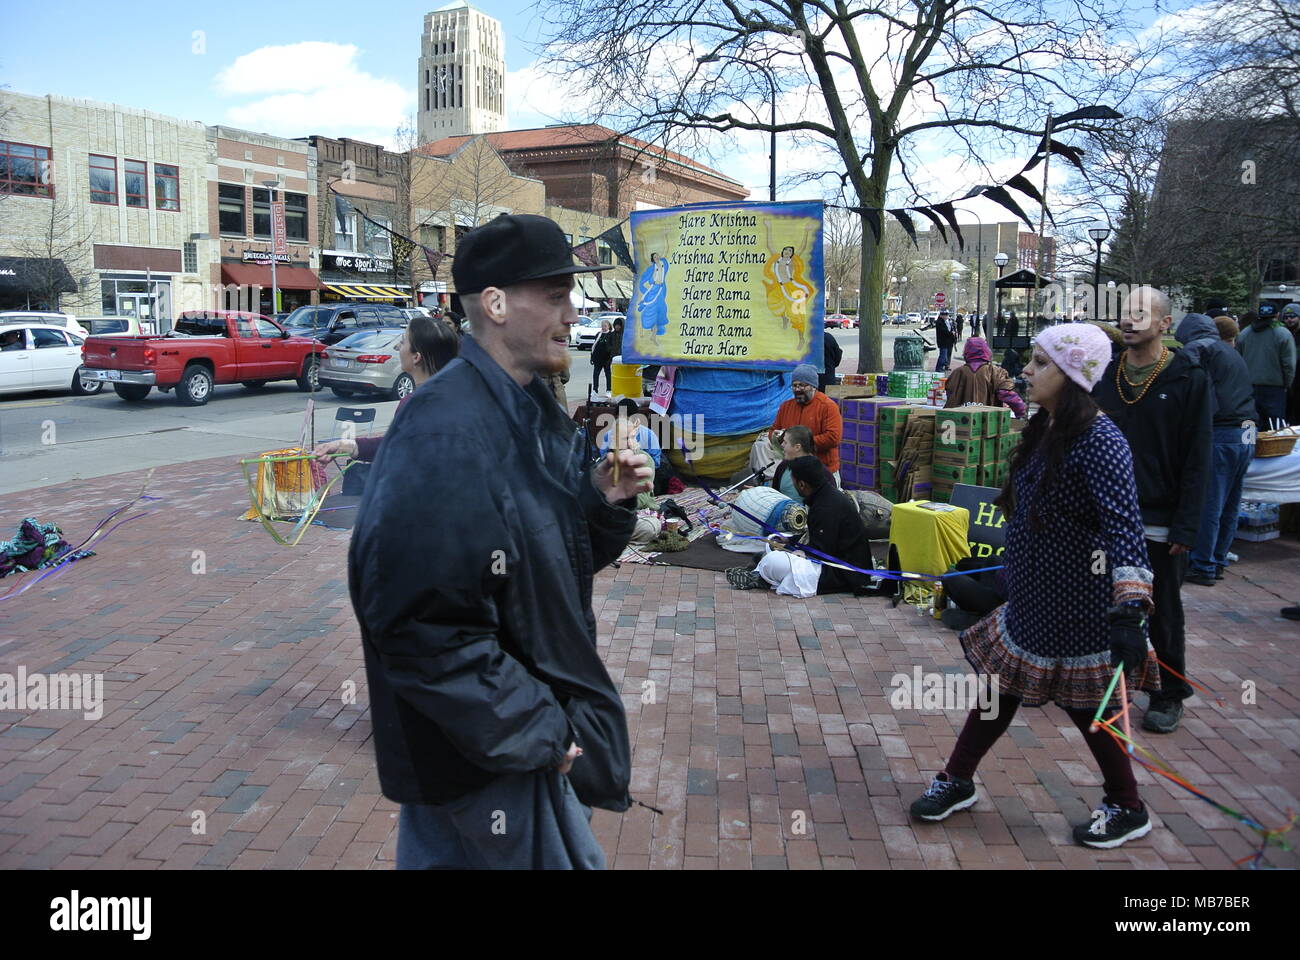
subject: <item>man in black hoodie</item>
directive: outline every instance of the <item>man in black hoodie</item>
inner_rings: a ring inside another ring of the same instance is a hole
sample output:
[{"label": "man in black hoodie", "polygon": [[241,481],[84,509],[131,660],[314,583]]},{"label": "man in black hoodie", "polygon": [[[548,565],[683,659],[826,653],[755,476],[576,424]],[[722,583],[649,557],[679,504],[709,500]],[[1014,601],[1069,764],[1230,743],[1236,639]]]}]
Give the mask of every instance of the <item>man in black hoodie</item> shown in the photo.
[{"label": "man in black hoodie", "polygon": [[1153,287],[1138,287],[1128,295],[1121,311],[1121,328],[1127,348],[1109,367],[1092,392],[1096,402],[1129,439],[1153,578],[1154,609],[1149,622],[1150,641],[1161,663],[1161,693],[1153,695],[1142,725],[1153,732],[1173,733],[1183,715],[1182,701],[1193,694],[1191,686],[1176,674],[1186,676],[1184,620],[1180,591],[1190,552],[1197,539],[1205,490],[1211,480],[1212,390],[1206,373],[1192,358],[1169,350],[1160,342],[1172,323],[1169,297]]},{"label": "man in black hoodie", "polygon": [[1198,362],[1210,378],[1214,400],[1212,449],[1213,455],[1198,537],[1190,558],[1190,568],[1186,581],[1203,586],[1214,586],[1217,580],[1223,578],[1227,554],[1237,526],[1243,482],[1253,455],[1257,420],[1250,375],[1242,356],[1220,338],[1216,325],[1208,316],[1193,313],[1185,316],[1176,328],[1176,339],[1185,346],[1181,352]]}]

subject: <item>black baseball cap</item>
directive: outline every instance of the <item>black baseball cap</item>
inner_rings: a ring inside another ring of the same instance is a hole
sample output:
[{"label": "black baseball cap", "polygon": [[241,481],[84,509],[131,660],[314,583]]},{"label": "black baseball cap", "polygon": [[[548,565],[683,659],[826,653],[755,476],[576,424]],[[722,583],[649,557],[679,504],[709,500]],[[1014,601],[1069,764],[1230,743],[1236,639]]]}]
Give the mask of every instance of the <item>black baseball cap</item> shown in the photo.
[{"label": "black baseball cap", "polygon": [[504,287],[523,282],[564,275],[613,269],[611,265],[592,267],[576,263],[567,237],[556,222],[543,216],[524,214],[502,214],[493,220],[470,231],[456,245],[452,271],[457,293],[462,295],[477,293],[489,287]]}]

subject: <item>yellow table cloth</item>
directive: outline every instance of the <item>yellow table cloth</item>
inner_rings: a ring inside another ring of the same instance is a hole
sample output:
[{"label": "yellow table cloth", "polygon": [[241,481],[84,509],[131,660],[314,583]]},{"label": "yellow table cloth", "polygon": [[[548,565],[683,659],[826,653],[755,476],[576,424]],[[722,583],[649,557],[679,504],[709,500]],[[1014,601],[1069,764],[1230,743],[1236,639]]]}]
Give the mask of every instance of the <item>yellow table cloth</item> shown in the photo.
[{"label": "yellow table cloth", "polygon": [[[892,512],[889,542],[889,568],[905,572],[940,575],[946,573],[956,561],[970,555],[968,538],[970,515],[966,508],[943,504],[938,505],[950,509],[942,511],[928,509],[921,505],[931,501],[910,501],[895,505]],[[903,581],[903,595],[904,601],[914,605],[930,605],[935,595],[933,581]]]}]

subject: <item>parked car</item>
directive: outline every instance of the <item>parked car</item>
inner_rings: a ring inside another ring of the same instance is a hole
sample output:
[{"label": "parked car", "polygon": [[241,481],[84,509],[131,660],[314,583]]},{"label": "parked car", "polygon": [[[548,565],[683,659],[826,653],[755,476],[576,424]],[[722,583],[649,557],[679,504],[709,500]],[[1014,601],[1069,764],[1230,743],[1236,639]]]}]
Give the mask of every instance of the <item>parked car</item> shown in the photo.
[{"label": "parked car", "polygon": [[271,381],[293,379],[304,393],[319,390],[319,366],[322,344],[313,338],[296,336],[263,315],[234,311],[196,311],[182,313],[168,335],[135,337],[93,336],[84,342],[84,375],[112,384],[120,399],[132,402],[142,401],[154,386],[164,392],[175,388],[178,402],[192,406],[206,404],[216,384],[241,383],[254,390]]},{"label": "parked car", "polygon": [[402,328],[381,328],[358,332],[331,346],[322,354],[321,385],[330,387],[336,396],[346,399],[361,394],[383,394],[385,399],[401,400],[416,388],[412,377],[400,368],[399,346],[406,331]]},{"label": "parked car", "polygon": [[361,330],[404,326],[410,321],[401,309],[390,304],[342,302],[299,307],[290,314],[284,325],[292,336],[313,338],[326,345],[334,344]]},{"label": "parked car", "polygon": [[893,316],[890,322],[894,325],[905,325],[908,321],[908,315],[901,313],[893,315]]},{"label": "parked car", "polygon": [[424,316],[432,318],[434,315],[430,309],[425,307],[404,307],[398,308],[408,321],[417,316]]},{"label": "parked car", "polygon": [[89,331],[71,314],[59,312],[22,310],[24,311],[0,311],[0,327],[16,323],[23,324],[45,324],[62,327],[72,333],[84,338],[89,335]]},{"label": "parked car", "polygon": [[923,315],[919,312],[912,311],[914,312],[909,312],[905,315],[906,319],[905,320],[906,324],[920,324],[923,320]]},{"label": "parked car", "polygon": [[139,320],[135,317],[96,317],[88,318],[82,317],[79,322],[90,330],[88,335],[99,336],[138,336],[143,335]]},{"label": "parked car", "polygon": [[0,394],[17,393],[35,390],[70,390],[77,395],[97,394],[102,390],[102,384],[92,377],[87,377],[83,366],[82,347],[84,339],[59,325],[40,323],[10,324],[0,328]]},{"label": "parked car", "polygon": [[852,324],[851,323],[852,318],[843,314],[834,314],[825,316],[824,321],[824,328],[829,329],[849,328]]},{"label": "parked car", "polygon": [[592,349],[596,340],[601,332],[602,326],[601,319],[597,317],[580,318],[580,322],[571,326],[571,342],[580,350],[588,350]]}]

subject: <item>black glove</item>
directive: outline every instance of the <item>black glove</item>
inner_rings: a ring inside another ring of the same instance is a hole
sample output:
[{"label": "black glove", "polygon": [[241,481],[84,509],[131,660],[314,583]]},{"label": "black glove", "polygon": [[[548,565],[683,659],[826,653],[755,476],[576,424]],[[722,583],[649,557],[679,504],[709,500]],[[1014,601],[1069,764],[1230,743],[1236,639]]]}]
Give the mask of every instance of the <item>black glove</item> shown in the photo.
[{"label": "black glove", "polygon": [[1122,663],[1126,673],[1136,669],[1146,660],[1147,644],[1145,630],[1145,616],[1136,607],[1113,607],[1107,612],[1112,667]]}]

